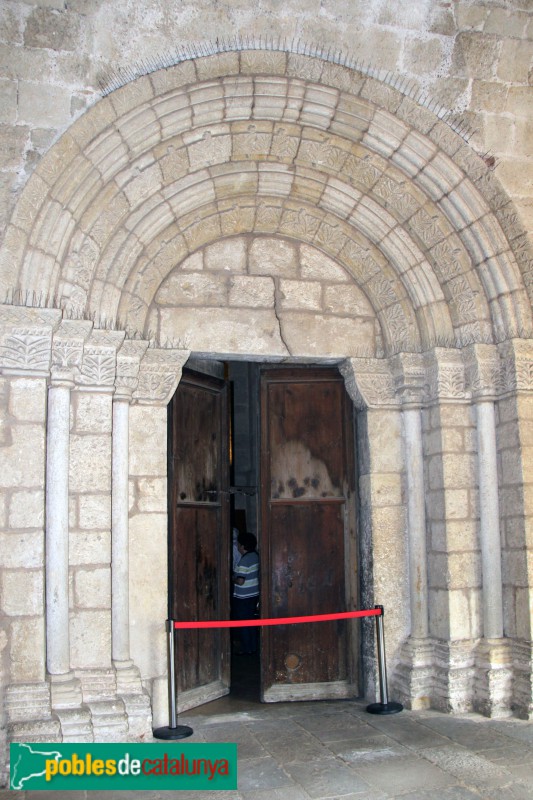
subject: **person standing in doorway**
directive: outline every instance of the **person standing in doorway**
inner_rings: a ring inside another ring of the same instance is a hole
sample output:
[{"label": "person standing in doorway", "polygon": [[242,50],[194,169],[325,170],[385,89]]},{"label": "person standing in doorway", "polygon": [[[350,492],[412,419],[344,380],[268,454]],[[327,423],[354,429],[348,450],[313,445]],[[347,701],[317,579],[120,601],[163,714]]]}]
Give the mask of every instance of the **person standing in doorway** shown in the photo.
[{"label": "person standing in doorway", "polygon": [[[233,619],[238,620],[247,620],[255,618],[259,596],[259,556],[257,552],[257,538],[251,533],[239,533],[238,546],[241,557],[233,574]],[[240,654],[251,654],[256,652],[258,639],[256,627],[249,626],[240,628]]]}]

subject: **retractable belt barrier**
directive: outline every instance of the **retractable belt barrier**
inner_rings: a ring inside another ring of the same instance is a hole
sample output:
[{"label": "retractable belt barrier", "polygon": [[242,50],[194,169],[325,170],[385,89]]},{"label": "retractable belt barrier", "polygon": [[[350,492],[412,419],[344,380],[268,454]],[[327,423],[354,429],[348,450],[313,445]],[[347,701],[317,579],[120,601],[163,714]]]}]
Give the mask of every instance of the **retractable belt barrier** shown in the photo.
[{"label": "retractable belt barrier", "polygon": [[383,621],[384,607],[377,604],[373,609],[306,616],[244,620],[177,621],[170,619],[166,621],[169,683],[168,689],[169,699],[169,725],[153,729],[154,738],[169,740],[185,738],[193,734],[193,729],[188,726],[178,725],[176,704],[175,659],[175,631],[186,629],[203,629],[253,627],[309,623],[365,617],[376,617],[376,635],[380,692],[380,701],[367,706],[367,713],[386,715],[400,712],[404,709],[400,703],[389,701],[388,694],[384,631]]}]

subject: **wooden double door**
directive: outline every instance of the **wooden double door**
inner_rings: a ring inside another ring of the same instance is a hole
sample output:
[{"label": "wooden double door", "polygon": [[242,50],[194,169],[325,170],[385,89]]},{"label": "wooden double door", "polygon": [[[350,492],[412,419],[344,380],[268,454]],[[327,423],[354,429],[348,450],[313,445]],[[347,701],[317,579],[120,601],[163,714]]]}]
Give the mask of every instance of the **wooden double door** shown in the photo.
[{"label": "wooden double door", "polygon": [[[261,560],[261,617],[303,616],[356,609],[358,595],[353,410],[341,376],[335,368],[265,366],[260,369],[259,435],[258,440],[259,549]],[[228,384],[225,380],[185,369],[169,410],[169,615],[176,620],[229,619],[230,609],[231,571]],[[261,699],[267,702],[357,696],[359,665],[358,620],[262,627],[261,632]],[[230,636],[226,628],[179,632],[177,639],[177,675],[180,709],[195,706],[227,693],[231,684]]]}]

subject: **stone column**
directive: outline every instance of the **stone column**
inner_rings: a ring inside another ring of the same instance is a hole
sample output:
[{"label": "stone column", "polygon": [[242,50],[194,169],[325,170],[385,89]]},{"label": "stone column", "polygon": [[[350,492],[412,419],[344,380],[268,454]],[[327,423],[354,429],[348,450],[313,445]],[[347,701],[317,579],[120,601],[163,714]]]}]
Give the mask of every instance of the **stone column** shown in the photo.
[{"label": "stone column", "polygon": [[480,539],[482,560],[483,600],[483,630],[485,638],[491,639],[502,638],[503,631],[501,548],[499,513],[499,501],[494,402],[489,401],[478,401],[476,405],[477,417],[478,466],[479,474]]},{"label": "stone column", "polygon": [[425,639],[428,635],[428,591],[425,499],[423,457],[421,408],[425,377],[424,366],[421,355],[405,354],[394,358],[392,362],[396,391],[402,405],[402,412],[404,455],[406,481],[409,560],[411,625],[411,639]]},{"label": "stone column", "polygon": [[47,455],[46,472],[46,533],[45,550],[46,554],[47,668],[50,675],[63,675],[68,673],[70,668],[69,635],[68,556],[68,499],[70,396],[70,390],[75,384],[63,377],[53,376],[48,395]]},{"label": "stone column", "polygon": [[117,370],[113,403],[112,444],[112,506],[111,573],[112,645],[112,660],[116,671],[117,691],[120,695],[141,693],[142,689],[139,672],[130,657],[129,574],[129,422],[130,404],[133,392],[137,387],[140,361],[148,346],[148,342],[134,341],[125,341],[117,354]]},{"label": "stone column", "polygon": [[428,594],[427,571],[426,526],[421,413],[420,408],[409,407],[402,410],[406,472],[410,579],[411,637],[415,639],[425,639],[428,635]]},{"label": "stone column", "polygon": [[83,343],[91,328],[91,323],[63,321],[53,340],[51,379],[48,400],[46,479],[45,554],[47,670],[51,680],[52,706],[56,708],[77,706],[81,704],[80,686],[70,669],[69,606],[69,460],[70,430],[70,393],[82,359]]},{"label": "stone column", "polygon": [[500,493],[498,473],[495,400],[501,381],[500,362],[496,346],[476,344],[465,348],[464,357],[469,388],[475,405],[476,423],[479,523],[479,540],[481,553],[483,637],[477,645],[474,707],[481,712],[493,717],[506,712],[510,705],[512,677],[511,660],[508,644],[504,639],[502,570],[499,497]]}]

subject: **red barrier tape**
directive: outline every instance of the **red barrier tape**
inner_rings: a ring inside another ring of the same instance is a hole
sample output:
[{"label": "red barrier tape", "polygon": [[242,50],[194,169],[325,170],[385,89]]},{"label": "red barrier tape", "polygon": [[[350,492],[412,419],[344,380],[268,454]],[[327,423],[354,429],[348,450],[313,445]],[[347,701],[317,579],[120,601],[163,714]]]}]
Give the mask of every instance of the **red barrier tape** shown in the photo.
[{"label": "red barrier tape", "polygon": [[221,621],[184,622],[178,621],[174,621],[174,629],[217,628],[230,628],[255,626],[264,626],[281,625],[299,623],[318,622],[342,619],[371,616],[382,616],[382,608],[375,608],[370,610],[355,611],[297,617],[271,618],[247,620]]}]

